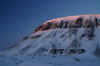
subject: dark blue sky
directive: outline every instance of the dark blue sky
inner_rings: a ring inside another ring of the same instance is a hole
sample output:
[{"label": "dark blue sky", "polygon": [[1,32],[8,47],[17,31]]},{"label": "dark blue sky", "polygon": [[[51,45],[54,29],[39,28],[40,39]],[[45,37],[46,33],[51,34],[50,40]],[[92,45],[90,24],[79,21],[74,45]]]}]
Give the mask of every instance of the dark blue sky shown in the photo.
[{"label": "dark blue sky", "polygon": [[48,20],[55,19],[53,18],[58,18],[68,16],[78,15],[87,14],[100,14],[100,0],[0,0],[0,50],[3,50],[12,46],[20,42],[23,38],[23,37],[28,36],[32,34],[36,28],[36,27],[40,25]]}]

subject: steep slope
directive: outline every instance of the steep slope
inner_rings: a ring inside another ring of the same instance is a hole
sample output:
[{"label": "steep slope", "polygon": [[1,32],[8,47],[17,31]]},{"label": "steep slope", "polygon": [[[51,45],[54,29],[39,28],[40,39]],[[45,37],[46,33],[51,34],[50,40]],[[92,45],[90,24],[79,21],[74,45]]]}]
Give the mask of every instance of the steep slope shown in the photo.
[{"label": "steep slope", "polygon": [[[60,18],[55,19],[51,20],[48,21],[41,25],[37,27],[33,34],[31,36],[27,37],[24,38],[23,41],[16,45],[8,49],[1,52],[1,56],[7,56],[5,57],[10,58],[16,60],[16,57],[18,61],[18,58],[23,60],[23,59],[25,60],[26,58],[35,56],[40,55],[70,55],[80,57],[84,59],[91,58],[91,59],[100,58],[100,39],[99,41],[100,35],[99,36],[100,32],[100,14],[97,15],[86,15],[72,16]],[[18,63],[17,61],[14,63]]]}]

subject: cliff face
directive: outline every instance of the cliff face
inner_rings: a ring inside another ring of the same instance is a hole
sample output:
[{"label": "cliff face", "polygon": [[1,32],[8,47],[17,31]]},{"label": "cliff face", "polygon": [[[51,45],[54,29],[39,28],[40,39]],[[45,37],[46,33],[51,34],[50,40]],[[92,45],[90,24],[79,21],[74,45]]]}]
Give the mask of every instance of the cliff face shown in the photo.
[{"label": "cliff face", "polygon": [[[99,26],[100,26],[100,15],[80,15],[77,17],[78,16],[74,16],[59,18],[51,20],[50,20],[39,26],[38,26],[34,32],[35,33],[38,31],[49,30],[50,29],[63,28],[82,28],[80,27],[87,28],[91,28],[89,27],[93,28]],[[87,17],[88,17],[88,18],[87,19]]]}]

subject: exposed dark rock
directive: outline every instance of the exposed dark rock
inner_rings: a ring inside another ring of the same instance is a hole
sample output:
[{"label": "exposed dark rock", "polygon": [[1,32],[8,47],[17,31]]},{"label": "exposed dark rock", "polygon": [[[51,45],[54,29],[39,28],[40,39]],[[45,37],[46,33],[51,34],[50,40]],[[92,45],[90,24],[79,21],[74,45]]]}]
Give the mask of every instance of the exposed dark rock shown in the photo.
[{"label": "exposed dark rock", "polygon": [[57,27],[57,23],[55,23],[52,25],[52,29],[58,28]]},{"label": "exposed dark rock", "polygon": [[89,39],[87,40],[93,40],[94,36],[95,36],[94,32],[94,28],[86,29],[88,28],[86,28],[81,36],[81,38],[86,37]]},{"label": "exposed dark rock", "polygon": [[67,20],[64,24],[63,28],[67,28],[68,21]]},{"label": "exposed dark rock", "polygon": [[94,27],[92,23],[92,21],[87,19],[83,24],[83,27],[86,28]]},{"label": "exposed dark rock", "polygon": [[82,20],[83,19],[79,18],[74,22],[72,23],[71,27],[73,28],[77,28],[82,27]]},{"label": "exposed dark rock", "polygon": [[81,36],[82,38],[86,36],[86,34],[82,34]]},{"label": "exposed dark rock", "polygon": [[63,54],[64,49],[59,49],[59,53],[58,51],[59,54]]},{"label": "exposed dark rock", "polygon": [[29,45],[19,50],[20,53],[22,54],[26,51],[32,46]]},{"label": "exposed dark rock", "polygon": [[92,63],[94,60],[91,60]]},{"label": "exposed dark rock", "polygon": [[83,49],[69,49],[67,52],[67,54],[81,54],[85,52],[85,50]]},{"label": "exposed dark rock", "polygon": [[52,54],[53,50],[52,48],[49,52],[49,54]]},{"label": "exposed dark rock", "polygon": [[79,49],[78,53],[76,54],[81,54],[85,52],[85,50],[83,49]]},{"label": "exposed dark rock", "polygon": [[21,54],[23,54],[22,52]]},{"label": "exposed dark rock", "polygon": [[67,48],[74,47],[74,48],[78,47],[78,43],[77,39],[74,39],[71,43],[71,45]]},{"label": "exposed dark rock", "polygon": [[53,56],[54,59],[56,56]]},{"label": "exposed dark rock", "polygon": [[69,54],[75,54],[78,50],[73,49],[69,49]]},{"label": "exposed dark rock", "polygon": [[98,22],[97,18],[93,18],[95,19],[93,21],[95,26],[98,26]]},{"label": "exposed dark rock", "polygon": [[22,60],[19,61],[22,62]]},{"label": "exposed dark rock", "polygon": [[[82,20],[82,18],[78,18],[75,20],[67,22],[69,21],[65,21],[65,23],[62,19],[61,21],[58,25],[58,22],[54,23],[56,22],[48,22],[37,27],[35,31],[34,32],[34,33],[38,31],[45,30],[53,29],[60,28],[81,28],[79,27],[88,28],[94,28],[94,26],[100,26],[100,19],[99,22],[97,18],[94,18],[93,23],[91,23],[93,22],[89,19],[84,20],[86,21]],[[84,21],[84,22],[83,23],[83,21]]]},{"label": "exposed dark rock", "polygon": [[48,49],[46,48],[41,47],[35,51],[34,54],[35,55],[39,54],[40,55],[43,53],[48,51]]},{"label": "exposed dark rock", "polygon": [[74,21],[74,20],[70,22],[69,23],[68,28],[71,28],[71,26]]},{"label": "exposed dark rock", "polygon": [[33,56],[32,58],[34,58]]},{"label": "exposed dark rock", "polygon": [[13,60],[15,60],[14,58]]},{"label": "exposed dark rock", "polygon": [[3,57],[4,57],[3,53],[2,56]]},{"label": "exposed dark rock", "polygon": [[51,28],[52,24],[52,22],[47,22],[47,24],[43,24],[39,26],[38,26],[34,32],[34,33],[41,30],[47,30]]},{"label": "exposed dark rock", "polygon": [[42,29],[44,25],[39,25],[41,26],[38,26],[34,32],[34,33],[41,30]]},{"label": "exposed dark rock", "polygon": [[81,60],[78,59],[76,59],[74,60],[79,62]]},{"label": "exposed dark rock", "polygon": [[56,54],[57,53],[57,49],[53,49],[52,54]]},{"label": "exposed dark rock", "polygon": [[42,36],[40,35],[34,35],[36,36],[32,36],[28,39],[36,39]]},{"label": "exposed dark rock", "polygon": [[78,30],[76,29],[78,28],[72,28],[74,29],[69,29],[69,33],[68,31],[69,35],[69,37],[74,34],[76,36]]},{"label": "exposed dark rock", "polygon": [[36,35],[35,38],[37,38],[41,36],[42,35]]},{"label": "exposed dark rock", "polygon": [[49,22],[40,30],[47,30],[51,28],[51,23]]},{"label": "exposed dark rock", "polygon": [[59,37],[62,38],[66,38],[66,36],[67,38],[66,33],[63,34]]},{"label": "exposed dark rock", "polygon": [[58,28],[62,28],[63,26],[63,22],[65,21],[61,21],[58,25]]},{"label": "exposed dark rock", "polygon": [[64,49],[51,49],[49,53],[50,54],[63,54]]},{"label": "exposed dark rock", "polygon": [[98,25],[99,27],[100,25],[100,19]]},{"label": "exposed dark rock", "polygon": [[54,50],[56,48],[55,44],[52,44],[51,46]]},{"label": "exposed dark rock", "polygon": [[89,40],[93,40],[94,36],[95,36],[94,32],[94,28],[91,28],[89,31],[89,32],[88,36]]},{"label": "exposed dark rock", "polygon": [[49,54],[58,55],[62,55],[62,54],[66,55],[75,54],[81,54],[85,52],[85,50],[83,49],[51,49],[49,52]]},{"label": "exposed dark rock", "polygon": [[22,39],[24,40],[28,39],[28,37],[30,36],[27,36]]},{"label": "exposed dark rock", "polygon": [[32,39],[36,38],[34,37],[33,35]]}]

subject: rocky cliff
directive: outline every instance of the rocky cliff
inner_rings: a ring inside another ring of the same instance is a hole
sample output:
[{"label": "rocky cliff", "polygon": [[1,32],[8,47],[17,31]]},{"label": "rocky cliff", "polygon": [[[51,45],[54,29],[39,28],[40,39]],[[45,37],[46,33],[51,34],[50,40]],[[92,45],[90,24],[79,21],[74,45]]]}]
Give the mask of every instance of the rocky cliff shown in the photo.
[{"label": "rocky cliff", "polygon": [[38,31],[49,30],[50,29],[63,28],[82,28],[80,27],[87,28],[91,28],[89,27],[93,28],[99,26],[100,26],[100,14],[98,15],[85,15],[71,16],[61,18],[57,18],[52,20],[50,20],[39,26],[38,26],[34,32],[35,33]]}]

